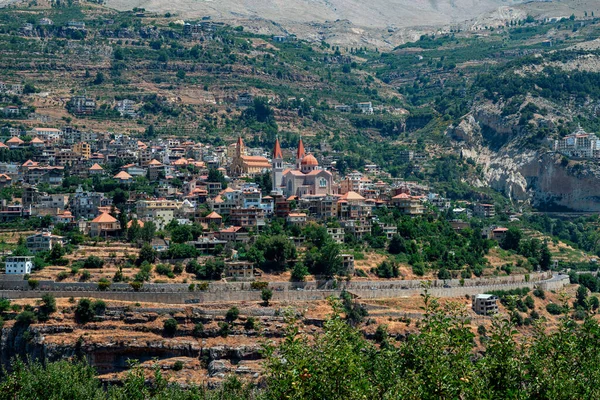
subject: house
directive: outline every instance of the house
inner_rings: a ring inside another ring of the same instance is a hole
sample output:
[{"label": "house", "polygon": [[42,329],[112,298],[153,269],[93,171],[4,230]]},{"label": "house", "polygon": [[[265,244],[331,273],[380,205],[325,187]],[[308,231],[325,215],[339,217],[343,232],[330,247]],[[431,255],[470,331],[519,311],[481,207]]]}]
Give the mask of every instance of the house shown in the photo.
[{"label": "house", "polygon": [[222,248],[228,243],[228,241],[215,238],[202,237],[197,240],[198,241],[188,242],[188,244],[192,245],[200,252],[204,254],[210,254],[214,253],[217,249]]},{"label": "house", "polygon": [[64,224],[72,224],[75,222],[75,218],[70,211],[66,210],[62,213],[60,213],[55,216],[54,217],[54,223],[59,224],[57,223]]},{"label": "house", "polygon": [[112,177],[117,180],[118,180],[122,183],[129,183],[133,182],[133,178],[131,175],[124,171],[122,171]]},{"label": "house", "polygon": [[106,197],[103,193],[89,192],[84,191],[80,185],[76,190],[75,194],[71,198],[69,204],[69,208],[75,217],[76,218],[84,218],[88,219],[93,218],[98,215],[98,211],[100,207],[108,207],[112,205],[112,200]]},{"label": "house", "polygon": [[302,226],[306,225],[307,219],[307,214],[305,213],[291,213],[286,217],[286,222],[291,225]]},{"label": "house", "polygon": [[253,281],[255,277],[254,274],[254,268],[253,263],[244,261],[233,261],[229,262],[225,262],[225,266],[224,271],[225,276],[234,280]]},{"label": "house", "polygon": [[12,178],[6,174],[0,174],[0,188],[2,188],[13,185],[12,184]]},{"label": "house", "polygon": [[356,107],[361,113],[366,114],[373,114],[374,110],[372,104],[372,102],[359,102],[361,103],[356,103]]},{"label": "house", "polygon": [[63,134],[61,130],[53,128],[33,128],[29,133],[33,136],[41,138],[52,141],[60,139],[61,135]]},{"label": "house", "polygon": [[104,169],[97,163],[93,164],[88,170],[89,175],[103,175],[104,173]]},{"label": "house", "polygon": [[26,246],[33,254],[44,251],[51,251],[53,247],[58,244],[63,245],[65,242],[63,236],[53,235],[49,232],[42,232],[26,237]]},{"label": "house", "polygon": [[35,148],[42,148],[46,146],[45,142],[39,138],[38,137],[34,137],[29,143],[29,145]]},{"label": "house", "polygon": [[249,227],[259,229],[265,226],[265,213],[263,209],[257,208],[236,208],[230,210],[230,220],[233,225],[243,227]]},{"label": "house", "polygon": [[242,227],[238,226],[234,226],[221,230],[216,233],[217,238],[224,241],[232,243],[245,243],[249,242],[250,238],[249,234],[248,234],[247,230]]},{"label": "house", "polygon": [[238,96],[236,106],[239,108],[246,108],[252,106],[254,102],[254,97],[252,94],[248,93],[243,93],[239,95]]},{"label": "house", "polygon": [[477,314],[486,316],[496,314],[498,313],[498,297],[494,295],[488,294],[479,294],[473,297],[472,304],[473,309]]},{"label": "house", "polygon": [[393,206],[399,209],[403,215],[409,215],[414,216],[417,215],[422,215],[424,212],[424,208],[421,201],[419,197],[409,195],[405,193],[402,193],[393,197],[391,202]]},{"label": "house", "polygon": [[30,274],[32,270],[33,266],[33,257],[29,256],[13,256],[11,257],[7,257],[5,263],[5,274],[10,274],[21,275]]},{"label": "house", "polygon": [[201,224],[205,224],[208,228],[212,225],[213,225],[217,227],[221,227],[223,219],[222,216],[217,213],[213,211],[209,214],[207,216],[198,218],[198,222]]},{"label": "house", "polygon": [[6,141],[6,145],[11,149],[15,149],[21,147],[25,142],[18,137],[12,137],[12,138]]},{"label": "house", "polygon": [[473,212],[476,217],[485,218],[491,218],[495,217],[495,208],[493,204],[487,204],[479,203],[474,206],[474,208]]},{"label": "house", "polygon": [[104,237],[113,236],[117,234],[121,229],[120,224],[116,218],[105,212],[104,212],[90,222],[90,237]]}]

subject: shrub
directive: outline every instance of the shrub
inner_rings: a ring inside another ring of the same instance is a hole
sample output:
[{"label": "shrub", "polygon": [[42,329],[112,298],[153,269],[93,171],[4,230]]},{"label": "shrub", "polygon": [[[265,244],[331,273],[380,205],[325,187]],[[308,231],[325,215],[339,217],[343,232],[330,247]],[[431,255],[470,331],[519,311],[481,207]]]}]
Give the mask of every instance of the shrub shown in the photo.
[{"label": "shrub", "polygon": [[101,269],[104,265],[104,261],[102,258],[95,256],[92,255],[85,259],[83,263],[83,268],[88,269]]},{"label": "shrub", "polygon": [[201,323],[197,323],[194,327],[192,333],[194,337],[199,337],[203,334],[204,330],[204,325]]},{"label": "shrub", "polygon": [[387,342],[388,336],[387,326],[385,325],[379,325],[376,330],[374,337],[375,342],[382,344],[386,342]]},{"label": "shrub", "polygon": [[130,285],[135,292],[136,290],[136,292],[142,289],[143,285],[143,282],[137,281],[132,281],[134,282],[130,282]]},{"label": "shrub", "polygon": [[181,371],[183,369],[184,365],[182,361],[178,360],[173,365],[173,370],[176,371]]},{"label": "shrub", "polygon": [[261,299],[263,300],[263,304],[266,306],[268,306],[273,294],[272,290],[267,288],[263,288],[261,292]]},{"label": "shrub", "polygon": [[209,283],[207,282],[202,282],[196,285],[196,286],[198,290],[204,291],[208,290],[209,286]]},{"label": "shrub", "polygon": [[174,273],[172,269],[169,265],[163,264],[158,264],[155,269],[158,274],[162,275],[167,276],[170,278],[174,278]]},{"label": "shrub", "polygon": [[564,313],[564,308],[555,303],[551,303],[546,306],[546,308],[547,312],[553,315],[559,315]]},{"label": "shrub", "polygon": [[91,275],[90,271],[84,270],[81,272],[80,279],[80,280],[85,282],[86,281],[90,279]]},{"label": "shrub", "polygon": [[62,281],[68,277],[70,275],[65,271],[61,271],[57,276],[57,280],[60,281]]},{"label": "shrub", "polygon": [[30,288],[31,289],[33,290],[38,288],[39,286],[39,281],[35,279],[28,279],[28,284]]},{"label": "shrub", "polygon": [[533,292],[533,295],[541,299],[545,299],[545,294],[544,290],[538,287],[537,286]]},{"label": "shrub", "polygon": [[192,292],[195,290],[195,283],[194,285],[193,283],[189,285],[188,288],[189,291]]},{"label": "shrub", "polygon": [[412,266],[412,271],[415,275],[420,276],[424,276],[425,272],[424,265],[421,263],[417,264]]},{"label": "shrub", "polygon": [[40,312],[46,315],[52,314],[53,313],[57,311],[56,299],[55,298],[52,294],[46,294],[42,296],[42,303],[40,307]]},{"label": "shrub", "polygon": [[95,315],[95,312],[93,308],[92,300],[85,298],[79,300],[75,310],[75,319],[79,324],[84,324],[94,319]]},{"label": "shrub", "polygon": [[16,319],[16,323],[23,326],[27,326],[35,322],[36,322],[36,318],[35,314],[31,311],[26,310],[17,315]]},{"label": "shrub", "polygon": [[105,313],[106,307],[106,303],[102,300],[99,299],[99,300],[94,301],[92,304],[92,308],[94,311],[95,315],[102,315]]},{"label": "shrub", "polygon": [[221,337],[226,338],[231,332],[231,328],[229,323],[225,322],[219,322],[218,324],[219,328],[218,332]]},{"label": "shrub", "polygon": [[163,330],[165,335],[170,336],[174,336],[178,328],[178,323],[175,319],[171,318],[165,321],[163,325]]},{"label": "shrub", "polygon": [[257,322],[255,318],[251,316],[248,316],[243,327],[247,330],[255,330],[257,326]]},{"label": "shrub", "polygon": [[102,291],[106,291],[111,286],[111,282],[107,279],[105,278],[101,278],[98,283],[98,290]]},{"label": "shrub", "polygon": [[251,289],[256,290],[260,290],[264,289],[268,287],[268,282],[267,282],[256,281],[251,283]]},{"label": "shrub", "polygon": [[232,307],[226,312],[225,318],[228,322],[232,322],[238,319],[239,315],[239,310],[236,306]]},{"label": "shrub", "polygon": [[10,302],[10,300],[6,299],[0,299],[0,312],[5,312],[9,310],[11,305]]},{"label": "shrub", "polygon": [[531,296],[527,296],[524,300],[524,304],[530,309],[533,310],[535,306],[535,302],[533,298]]}]

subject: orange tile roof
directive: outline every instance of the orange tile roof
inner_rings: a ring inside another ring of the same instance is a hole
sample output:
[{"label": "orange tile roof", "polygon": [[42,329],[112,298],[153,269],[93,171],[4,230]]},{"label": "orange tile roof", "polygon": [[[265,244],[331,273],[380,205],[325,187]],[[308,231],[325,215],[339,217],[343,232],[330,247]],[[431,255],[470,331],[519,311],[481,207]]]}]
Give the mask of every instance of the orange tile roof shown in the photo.
[{"label": "orange tile roof", "polygon": [[117,179],[124,180],[128,180],[132,179],[132,176],[126,172],[125,171],[121,171],[112,178]]},{"label": "orange tile roof", "polygon": [[97,163],[96,163],[91,167],[90,166],[89,170],[96,171],[101,171],[104,169]]},{"label": "orange tile roof", "polygon": [[109,214],[104,212],[93,220],[91,221],[94,223],[112,223],[117,222],[117,219],[116,219],[112,216]]}]

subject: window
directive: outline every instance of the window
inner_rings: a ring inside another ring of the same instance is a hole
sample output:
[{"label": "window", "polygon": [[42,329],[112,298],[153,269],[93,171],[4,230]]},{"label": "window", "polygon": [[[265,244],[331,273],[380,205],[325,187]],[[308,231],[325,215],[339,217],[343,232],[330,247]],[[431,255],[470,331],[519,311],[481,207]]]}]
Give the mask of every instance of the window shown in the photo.
[{"label": "window", "polygon": [[319,182],[319,186],[322,188],[328,187],[327,186],[327,180],[325,178],[321,178]]}]

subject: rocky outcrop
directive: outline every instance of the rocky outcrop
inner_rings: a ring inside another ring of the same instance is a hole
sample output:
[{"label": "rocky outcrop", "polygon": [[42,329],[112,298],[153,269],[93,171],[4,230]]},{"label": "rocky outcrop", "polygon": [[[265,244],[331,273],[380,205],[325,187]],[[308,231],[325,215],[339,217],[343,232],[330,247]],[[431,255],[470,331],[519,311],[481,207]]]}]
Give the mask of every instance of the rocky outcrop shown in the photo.
[{"label": "rocky outcrop", "polygon": [[456,126],[450,127],[447,132],[461,150],[462,157],[472,159],[483,168],[484,182],[468,182],[476,186],[486,185],[505,194],[515,202],[530,203],[540,210],[555,211],[574,211],[595,212],[600,211],[600,168],[596,163],[581,161],[566,162],[561,155],[550,151],[549,142],[529,137],[526,131],[516,126],[515,117],[503,117],[497,106],[488,105],[477,106],[474,112],[465,118]]}]

